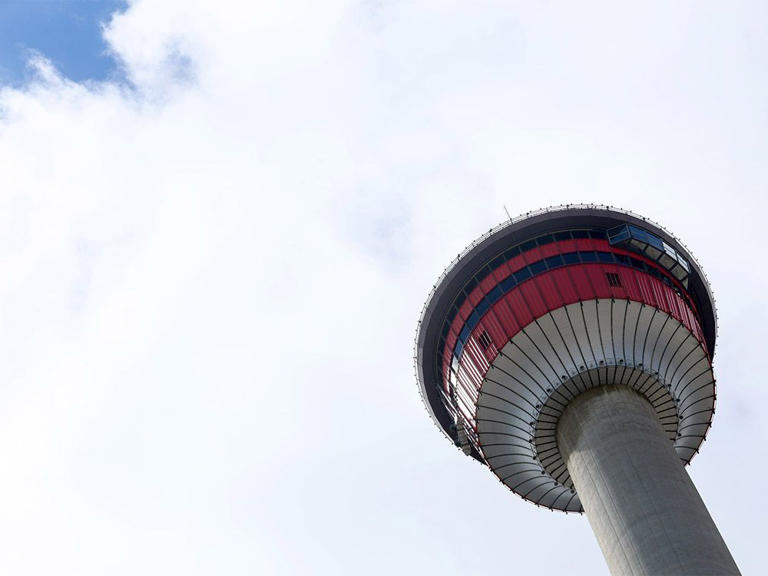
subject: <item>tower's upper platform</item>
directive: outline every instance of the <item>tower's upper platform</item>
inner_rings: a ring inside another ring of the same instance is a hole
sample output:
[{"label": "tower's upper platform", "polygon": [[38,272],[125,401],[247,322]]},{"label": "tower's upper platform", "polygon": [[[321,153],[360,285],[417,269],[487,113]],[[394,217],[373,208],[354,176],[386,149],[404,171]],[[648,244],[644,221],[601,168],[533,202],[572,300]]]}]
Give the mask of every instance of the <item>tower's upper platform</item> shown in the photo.
[{"label": "tower's upper platform", "polygon": [[530,213],[496,227],[471,244],[445,271],[428,299],[419,324],[416,345],[416,370],[422,396],[434,421],[455,444],[490,467],[505,484],[525,498],[547,507],[575,511],[581,508],[554,442],[555,423],[569,401],[582,391],[598,385],[626,384],[646,396],[656,409],[682,460],[688,462],[704,439],[714,408],[714,378],[710,367],[717,332],[714,301],[706,277],[692,254],[671,234],[646,218],[614,208],[589,205],[571,205]]}]

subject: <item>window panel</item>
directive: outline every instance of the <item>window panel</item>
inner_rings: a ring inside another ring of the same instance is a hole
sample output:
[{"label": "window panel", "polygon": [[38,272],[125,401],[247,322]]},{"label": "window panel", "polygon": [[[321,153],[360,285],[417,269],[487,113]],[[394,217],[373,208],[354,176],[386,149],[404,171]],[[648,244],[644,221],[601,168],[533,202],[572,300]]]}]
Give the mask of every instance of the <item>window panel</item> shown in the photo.
[{"label": "window panel", "polygon": [[569,253],[563,254],[563,259],[566,265],[567,264],[576,264],[580,262],[579,256],[577,252],[571,252]]},{"label": "window panel", "polygon": [[652,260],[656,261],[661,256],[662,252],[657,248],[651,245],[647,245],[645,249],[645,254]]},{"label": "window panel", "polygon": [[563,260],[562,256],[558,254],[550,257],[545,260],[548,268],[551,269],[557,268],[563,266]]},{"label": "window panel", "polygon": [[675,260],[673,260],[668,254],[664,254],[660,257],[659,261],[661,265],[668,269],[672,269],[670,268],[675,264]]},{"label": "window panel", "polygon": [[503,292],[506,293],[517,285],[517,281],[513,274],[501,282],[500,286]]},{"label": "window panel", "polygon": [[490,306],[490,302],[487,297],[482,299],[478,304],[476,308],[476,313],[480,315],[481,316],[488,310]]},{"label": "window panel", "polygon": [[526,252],[536,247],[536,241],[534,240],[529,240],[521,245],[520,248],[522,252]]},{"label": "window panel", "polygon": [[531,272],[528,267],[526,267],[515,273],[514,276],[518,284],[519,283],[525,281],[531,277]]},{"label": "window panel", "polygon": [[531,271],[533,275],[539,274],[545,271],[546,270],[546,266],[545,262],[540,260],[540,261],[533,263],[530,265]]},{"label": "window panel", "polygon": [[496,269],[504,263],[505,261],[504,255],[503,254],[498,256],[491,261],[489,265],[491,269],[495,270]]},{"label": "window panel", "polygon": [[487,297],[491,306],[500,299],[503,294],[503,291],[501,287],[497,285],[488,293]]},{"label": "window panel", "polygon": [[592,230],[590,233],[590,237],[594,239],[607,240],[608,238],[607,234],[605,231],[601,230]]}]

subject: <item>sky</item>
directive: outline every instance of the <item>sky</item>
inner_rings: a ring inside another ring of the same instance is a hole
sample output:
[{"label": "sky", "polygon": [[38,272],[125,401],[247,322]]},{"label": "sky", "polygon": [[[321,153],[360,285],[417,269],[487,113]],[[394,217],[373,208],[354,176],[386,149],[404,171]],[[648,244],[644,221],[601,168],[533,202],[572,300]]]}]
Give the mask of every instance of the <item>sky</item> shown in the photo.
[{"label": "sky", "polygon": [[467,244],[507,217],[550,205],[586,202],[617,206],[644,214],[681,237],[706,270],[718,302],[719,336],[715,359],[719,398],[713,428],[689,471],[744,574],[760,573],[763,563],[762,480],[768,473],[767,389],[760,374],[768,328],[764,258],[768,139],[768,7],[762,2],[650,2],[637,5],[603,2],[399,1],[247,2],[191,0],[0,3],[0,409],[0,572],[11,574],[349,574],[608,573],[586,518],[540,510],[507,491],[486,468],[457,452],[434,427],[421,403],[413,371],[413,339],[423,302],[441,272]]},{"label": "sky", "polygon": [[113,12],[125,8],[126,4],[123,0],[0,0],[0,82],[7,84],[20,84],[29,78],[28,60],[36,53],[41,53],[55,64],[60,73],[75,81],[114,79],[119,77],[116,62],[102,36],[102,28]]}]

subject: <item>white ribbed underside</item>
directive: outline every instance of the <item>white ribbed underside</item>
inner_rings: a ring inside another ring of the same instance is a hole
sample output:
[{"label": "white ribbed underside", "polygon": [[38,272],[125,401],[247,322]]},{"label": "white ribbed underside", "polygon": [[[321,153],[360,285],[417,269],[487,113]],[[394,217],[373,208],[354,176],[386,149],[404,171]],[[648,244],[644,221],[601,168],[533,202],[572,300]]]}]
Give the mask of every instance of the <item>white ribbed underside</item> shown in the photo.
[{"label": "white ribbed underside", "polygon": [[628,384],[649,399],[682,460],[688,463],[703,440],[714,412],[714,377],[705,349],[688,329],[674,318],[653,307],[625,300],[602,299],[572,304],[548,313],[527,326],[505,345],[484,378],[477,403],[476,421],[481,449],[488,465],[503,483],[523,498],[548,508],[580,512],[582,507],[555,444],[556,422],[568,401],[584,390],[599,385]]}]

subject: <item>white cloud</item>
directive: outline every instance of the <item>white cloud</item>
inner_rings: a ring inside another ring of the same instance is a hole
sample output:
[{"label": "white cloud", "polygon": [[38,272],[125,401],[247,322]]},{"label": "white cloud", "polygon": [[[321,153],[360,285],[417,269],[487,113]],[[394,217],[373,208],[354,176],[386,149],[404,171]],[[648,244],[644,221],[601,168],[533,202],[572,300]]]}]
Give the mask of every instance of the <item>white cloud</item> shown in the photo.
[{"label": "white cloud", "polygon": [[41,55],[30,84],[0,91],[0,375],[0,536],[5,544],[0,567],[9,574],[262,573],[476,573],[496,570],[605,572],[604,563],[585,520],[545,513],[511,495],[484,469],[459,456],[429,422],[416,391],[410,357],[417,314],[439,272],[469,241],[504,218],[504,204],[513,214],[555,203],[591,201],[625,206],[660,221],[689,242],[710,274],[720,306],[719,401],[714,430],[691,471],[744,573],[755,572],[762,558],[753,536],[758,520],[749,499],[764,469],[766,429],[758,408],[767,395],[756,377],[767,317],[760,300],[767,278],[761,263],[766,121],[765,40],[759,28],[761,4],[720,9],[686,3],[625,8],[561,4],[511,7],[506,3],[228,3],[135,1],[105,27],[105,37],[129,81],[78,84],[61,77]]}]

